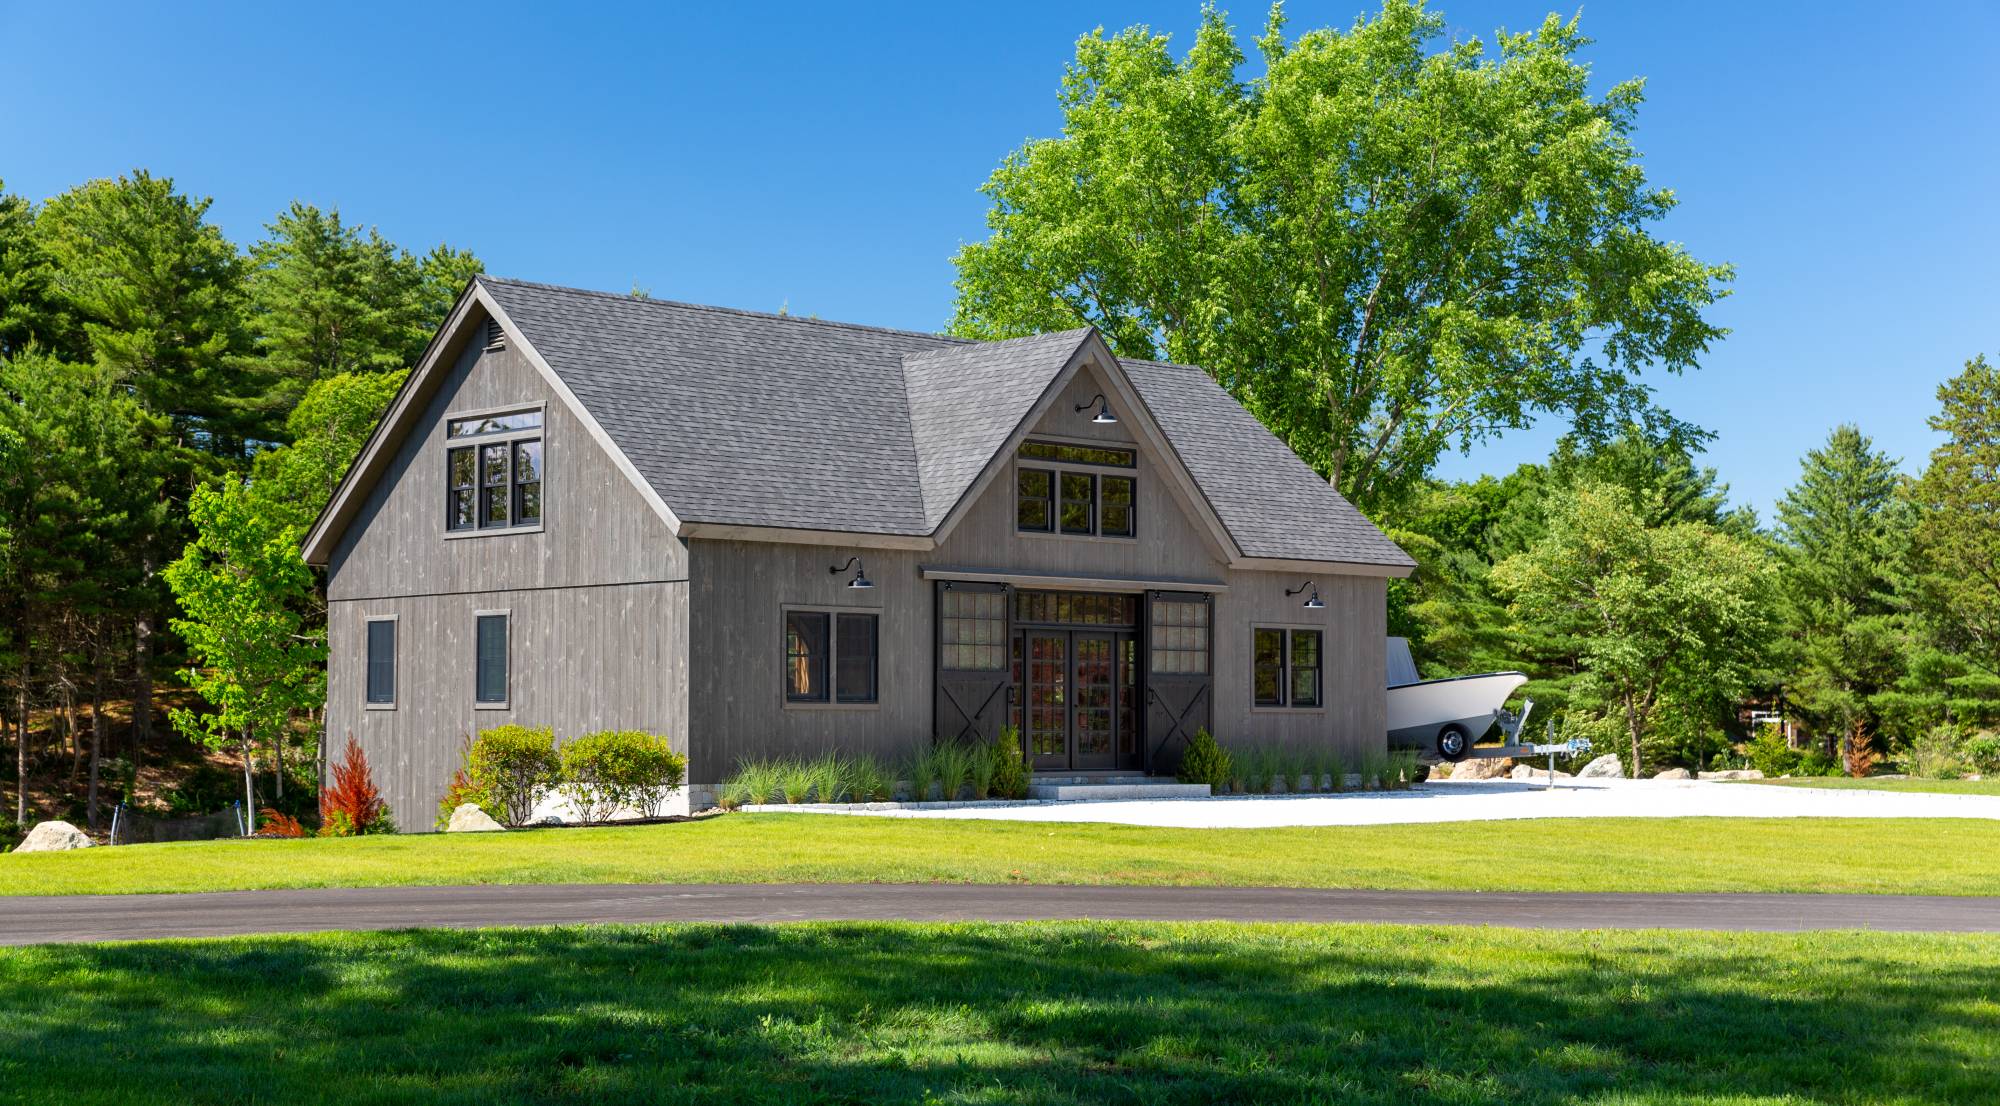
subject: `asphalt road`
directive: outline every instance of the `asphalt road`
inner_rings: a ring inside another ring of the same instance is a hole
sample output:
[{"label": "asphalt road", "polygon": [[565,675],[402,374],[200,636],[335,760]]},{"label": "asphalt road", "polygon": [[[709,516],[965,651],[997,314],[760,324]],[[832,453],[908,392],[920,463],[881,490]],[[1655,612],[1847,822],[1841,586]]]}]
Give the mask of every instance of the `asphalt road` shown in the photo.
[{"label": "asphalt road", "polygon": [[2000,932],[2000,898],[1872,895],[1519,893],[1248,888],[935,884],[794,884],[790,885],[506,885],[349,888],[110,896],[0,897],[0,943],[9,945],[341,930],[669,922],[756,923],[851,920],[1002,921],[1060,919],[1391,923],[1569,929],[1648,928],[1760,931],[1863,929],[1890,931]]}]

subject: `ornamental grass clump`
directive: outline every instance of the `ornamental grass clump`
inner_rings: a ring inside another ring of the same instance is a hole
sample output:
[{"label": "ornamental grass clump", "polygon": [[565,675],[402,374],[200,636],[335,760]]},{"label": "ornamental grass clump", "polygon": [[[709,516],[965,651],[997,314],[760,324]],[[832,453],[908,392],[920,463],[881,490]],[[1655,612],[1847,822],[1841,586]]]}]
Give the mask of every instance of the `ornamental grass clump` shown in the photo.
[{"label": "ornamental grass clump", "polygon": [[852,763],[835,753],[828,752],[804,764],[804,770],[810,779],[813,793],[818,803],[841,803],[851,792]]},{"label": "ornamental grass clump", "polygon": [[921,749],[912,755],[908,763],[908,770],[911,782],[910,802],[929,802],[931,791],[937,780],[936,750],[934,746]]},{"label": "ornamental grass clump", "polygon": [[767,805],[777,790],[777,766],[769,760],[757,759],[739,762],[735,773],[724,781],[719,789],[720,804],[729,810],[742,805]]},{"label": "ornamental grass clump", "polygon": [[955,741],[939,743],[935,748],[934,756],[941,797],[941,801],[950,802],[956,800],[971,778],[972,766],[972,753],[970,747]]},{"label": "ornamental grass clump", "polygon": [[984,801],[990,798],[998,768],[994,746],[990,744],[975,744],[967,747],[968,781],[972,799]]},{"label": "ornamental grass clump", "polygon": [[1386,788],[1392,771],[1387,751],[1372,749],[1363,750],[1359,765],[1360,786],[1364,789]]},{"label": "ornamental grass clump", "polygon": [[800,804],[810,801],[816,780],[808,765],[800,761],[788,759],[777,762],[774,782],[777,795],[782,802],[788,804]]},{"label": "ornamental grass clump", "polygon": [[539,796],[562,780],[562,765],[551,729],[508,725],[480,732],[467,753],[466,772],[473,786],[491,797],[500,811],[500,820],[512,828],[529,822]]}]

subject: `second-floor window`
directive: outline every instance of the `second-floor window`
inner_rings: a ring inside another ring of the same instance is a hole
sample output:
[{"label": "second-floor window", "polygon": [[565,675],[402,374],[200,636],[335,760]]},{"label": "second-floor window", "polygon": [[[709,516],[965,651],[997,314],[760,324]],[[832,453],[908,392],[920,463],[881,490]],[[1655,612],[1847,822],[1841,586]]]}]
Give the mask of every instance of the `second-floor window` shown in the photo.
[{"label": "second-floor window", "polygon": [[446,528],[453,531],[473,531],[541,525],[544,507],[543,418],[540,409],[501,414],[452,418],[447,421],[446,475],[447,479]]},{"label": "second-floor window", "polygon": [[1134,476],[1114,470],[1136,468],[1136,450],[1121,447],[1085,446],[1031,440],[1020,447],[1016,472],[1017,530],[1028,533],[1055,533],[1080,536],[1136,537],[1136,482]]}]

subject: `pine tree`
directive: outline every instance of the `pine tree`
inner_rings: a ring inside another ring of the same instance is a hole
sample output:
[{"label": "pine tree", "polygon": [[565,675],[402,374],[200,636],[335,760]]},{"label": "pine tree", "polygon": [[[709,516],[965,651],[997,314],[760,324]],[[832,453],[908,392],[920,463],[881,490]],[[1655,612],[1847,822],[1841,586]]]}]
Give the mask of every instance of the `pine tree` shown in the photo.
[{"label": "pine tree", "polygon": [[1858,763],[1880,725],[1870,701],[1898,675],[1900,656],[1891,593],[1891,547],[1888,528],[1897,488],[1896,464],[1854,426],[1842,425],[1832,432],[1824,446],[1805,455],[1800,479],[1777,504],[1782,603],[1788,639],[1794,651],[1788,684],[1788,700],[1845,764]]}]

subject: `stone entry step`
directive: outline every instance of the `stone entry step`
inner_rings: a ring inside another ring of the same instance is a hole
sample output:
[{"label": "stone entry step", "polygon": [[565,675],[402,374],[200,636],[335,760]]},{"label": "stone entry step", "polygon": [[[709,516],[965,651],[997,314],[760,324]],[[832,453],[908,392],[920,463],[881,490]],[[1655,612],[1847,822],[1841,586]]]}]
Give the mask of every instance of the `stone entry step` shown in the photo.
[{"label": "stone entry step", "polygon": [[1210,785],[1182,783],[1169,778],[1085,779],[1060,780],[1037,777],[1030,783],[1029,798],[1040,800],[1088,800],[1200,798],[1210,796]]}]

